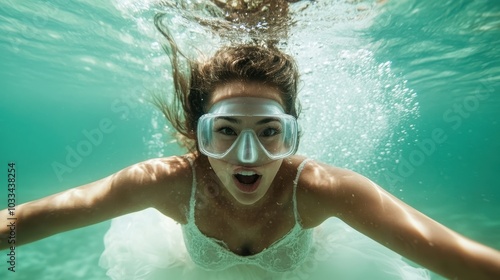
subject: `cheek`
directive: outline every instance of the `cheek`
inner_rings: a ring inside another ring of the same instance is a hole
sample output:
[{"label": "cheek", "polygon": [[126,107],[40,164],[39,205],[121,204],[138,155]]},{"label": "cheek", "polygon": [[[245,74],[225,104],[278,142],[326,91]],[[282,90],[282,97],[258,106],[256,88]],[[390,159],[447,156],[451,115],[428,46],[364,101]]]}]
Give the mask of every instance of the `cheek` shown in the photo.
[{"label": "cheek", "polygon": [[222,183],[226,184],[231,180],[232,176],[229,166],[225,163],[219,160],[211,158],[208,158],[211,166],[216,175]]},{"label": "cheek", "polygon": [[266,177],[270,180],[272,181],[278,172],[282,163],[282,160],[278,160],[278,161],[273,162],[266,167],[265,170],[267,176]]}]

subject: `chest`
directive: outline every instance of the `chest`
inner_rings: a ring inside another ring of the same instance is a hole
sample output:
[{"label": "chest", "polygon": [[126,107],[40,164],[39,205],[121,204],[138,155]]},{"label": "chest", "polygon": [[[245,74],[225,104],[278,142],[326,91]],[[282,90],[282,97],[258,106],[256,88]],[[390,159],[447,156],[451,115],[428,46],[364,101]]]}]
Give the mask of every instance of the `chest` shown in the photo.
[{"label": "chest", "polygon": [[257,254],[269,247],[289,233],[296,223],[293,211],[293,205],[291,201],[280,205],[263,207],[252,213],[239,212],[233,211],[224,207],[210,207],[206,206],[205,210],[195,207],[195,222],[197,227],[203,235],[214,239],[223,246],[234,253],[241,256],[248,256]]},{"label": "chest", "polygon": [[268,234],[260,234],[241,235],[239,231],[234,231],[226,230],[219,238],[201,228],[188,222],[183,228],[186,247],[191,257],[195,264],[208,270],[222,270],[238,264],[251,264],[259,266],[270,271],[283,272],[292,270],[300,265],[305,259],[309,252],[312,242],[312,231],[302,229],[296,224],[290,229],[283,233],[276,234],[278,237],[269,238]]}]

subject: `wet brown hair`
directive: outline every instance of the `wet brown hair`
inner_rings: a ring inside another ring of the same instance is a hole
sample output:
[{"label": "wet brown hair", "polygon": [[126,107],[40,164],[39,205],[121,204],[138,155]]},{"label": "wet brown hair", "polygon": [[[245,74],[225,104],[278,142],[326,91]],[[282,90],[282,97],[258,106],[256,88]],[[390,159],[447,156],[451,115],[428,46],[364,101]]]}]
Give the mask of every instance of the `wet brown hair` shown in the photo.
[{"label": "wet brown hair", "polygon": [[298,118],[300,111],[300,106],[297,100],[298,83],[299,75],[297,66],[293,58],[272,46],[262,46],[254,44],[244,44],[222,47],[211,57],[207,59],[191,60],[179,50],[167,27],[161,23],[163,15],[159,14],[155,18],[155,25],[168,42],[163,47],[171,62],[174,87],[174,96],[170,102],[166,102],[162,96],[154,96],[154,104],[158,107],[180,135],[180,143],[191,151],[196,150],[196,130],[198,119],[205,113],[205,109],[216,86],[232,81],[259,82],[275,87],[279,90],[284,107],[286,113]]}]

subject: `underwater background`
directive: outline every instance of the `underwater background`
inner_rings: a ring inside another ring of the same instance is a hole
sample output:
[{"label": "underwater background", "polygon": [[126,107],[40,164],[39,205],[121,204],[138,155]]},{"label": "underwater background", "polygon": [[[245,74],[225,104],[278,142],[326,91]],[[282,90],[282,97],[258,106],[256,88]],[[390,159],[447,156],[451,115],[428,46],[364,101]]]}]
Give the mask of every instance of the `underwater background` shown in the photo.
[{"label": "underwater background", "polygon": [[[303,134],[299,153],[364,174],[407,203],[459,233],[496,248],[500,248],[500,67],[500,3],[496,0],[419,1],[415,0],[387,1],[317,1],[296,2],[289,7],[294,23],[282,48],[297,58],[302,74],[300,99],[303,107],[300,123]],[[100,179],[125,167],[148,158],[182,154],[161,114],[147,101],[151,93],[171,91],[168,60],[161,47],[162,40],[154,29],[153,16],[170,8],[155,1],[61,1],[4,1],[0,5],[0,182],[0,208],[7,208],[7,164],[14,161],[17,175],[16,198],[19,204]],[[5,250],[0,255],[0,279],[106,279],[105,272],[98,263],[108,222],[60,234],[32,244],[16,248],[16,272],[9,272]],[[225,42],[200,26],[192,25],[184,14],[172,9],[170,27],[180,41],[196,45],[198,49],[210,51]],[[196,12],[204,1],[188,1]]]}]

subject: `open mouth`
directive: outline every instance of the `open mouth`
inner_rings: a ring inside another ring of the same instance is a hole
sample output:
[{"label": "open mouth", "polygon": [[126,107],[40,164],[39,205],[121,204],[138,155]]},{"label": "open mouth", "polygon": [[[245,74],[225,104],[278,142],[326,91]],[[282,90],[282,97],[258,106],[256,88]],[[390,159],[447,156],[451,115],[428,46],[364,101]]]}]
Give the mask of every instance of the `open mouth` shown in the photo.
[{"label": "open mouth", "polygon": [[256,174],[254,175],[246,175],[236,174],[235,176],[238,181],[243,184],[254,184],[260,177],[260,176]]},{"label": "open mouth", "polygon": [[258,185],[259,180],[262,176],[257,174],[253,171],[240,171],[234,175],[235,180],[239,189],[245,192],[251,192],[255,191]]}]

